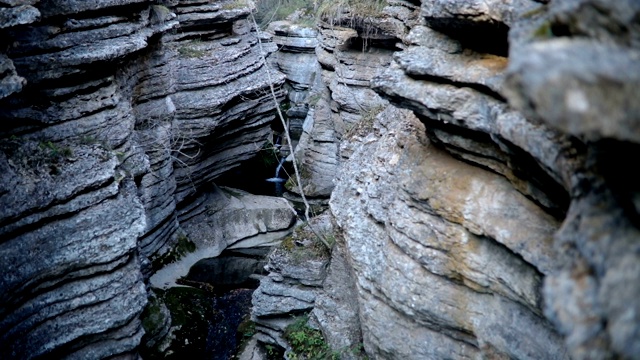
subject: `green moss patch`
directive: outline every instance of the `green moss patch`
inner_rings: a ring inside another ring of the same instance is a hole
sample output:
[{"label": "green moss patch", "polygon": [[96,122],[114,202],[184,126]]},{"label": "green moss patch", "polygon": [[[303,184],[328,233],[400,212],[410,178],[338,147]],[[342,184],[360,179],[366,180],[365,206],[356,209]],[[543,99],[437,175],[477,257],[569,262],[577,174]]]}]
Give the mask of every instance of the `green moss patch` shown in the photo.
[{"label": "green moss patch", "polygon": [[[309,229],[305,224],[296,228],[292,234],[283,239],[278,249],[277,250],[285,252],[289,255],[288,258],[292,259],[294,263],[301,263],[305,261],[317,259],[317,260],[328,259],[331,255],[331,250],[327,248],[314,232]],[[335,234],[325,232],[317,235],[323,236],[326,241],[332,246],[336,242]]]},{"label": "green moss patch", "polygon": [[321,332],[308,326],[308,316],[304,315],[299,317],[290,325],[285,330],[283,336],[291,346],[292,350],[288,353],[288,358],[294,360],[302,359],[315,360],[336,360],[340,359],[339,354],[331,351],[324,338]]}]

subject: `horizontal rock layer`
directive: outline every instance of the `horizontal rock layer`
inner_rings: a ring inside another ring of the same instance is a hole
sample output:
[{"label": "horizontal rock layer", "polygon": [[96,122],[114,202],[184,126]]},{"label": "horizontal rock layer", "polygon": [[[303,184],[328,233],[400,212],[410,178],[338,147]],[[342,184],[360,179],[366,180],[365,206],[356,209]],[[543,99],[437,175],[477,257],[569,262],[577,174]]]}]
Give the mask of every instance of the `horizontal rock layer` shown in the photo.
[{"label": "horizontal rock layer", "polygon": [[256,339],[262,343],[276,345],[286,349],[290,347],[282,335],[284,329],[295,320],[292,316],[311,311],[314,307],[318,295],[322,290],[322,286],[327,274],[327,266],[329,262],[328,251],[314,235],[315,231],[330,237],[333,231],[330,215],[324,214],[310,220],[313,231],[305,225],[296,228],[291,236],[286,239],[275,249],[270,254],[265,269],[270,273],[260,280],[260,285],[253,294],[252,301],[252,319],[256,324],[257,335]]},{"label": "horizontal rock layer", "polygon": [[[304,122],[299,146],[296,151],[296,157],[301,165],[302,188],[307,196],[318,197],[329,197],[334,186],[333,179],[340,164],[339,142],[343,139],[357,133],[357,123],[362,119],[363,124],[370,123],[374,117],[387,103],[370,89],[370,80],[379,68],[388,66],[391,59],[392,50],[387,48],[390,41],[392,45],[394,37],[377,29],[358,32],[353,29],[320,22],[319,27],[319,43],[316,49],[316,57],[320,67],[318,79],[321,83],[315,85],[309,98],[310,109]],[[296,187],[289,187],[292,192],[300,192]]]}]

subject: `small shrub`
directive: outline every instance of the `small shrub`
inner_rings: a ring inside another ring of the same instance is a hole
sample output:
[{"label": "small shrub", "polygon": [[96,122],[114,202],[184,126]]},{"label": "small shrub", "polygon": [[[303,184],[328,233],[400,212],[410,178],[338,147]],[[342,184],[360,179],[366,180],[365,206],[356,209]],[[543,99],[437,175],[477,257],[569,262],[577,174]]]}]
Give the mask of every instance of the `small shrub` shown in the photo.
[{"label": "small shrub", "polygon": [[231,10],[244,8],[249,6],[246,0],[238,0],[226,3],[222,6],[223,11],[224,10]]},{"label": "small shrub", "polygon": [[163,24],[167,20],[172,19],[170,18],[175,17],[170,9],[163,5],[152,5],[151,8],[151,17],[152,23],[158,23]]},{"label": "small shrub", "polygon": [[548,10],[548,8],[546,4],[543,5],[538,7],[524,13],[520,16],[524,19],[525,18],[532,18],[538,15],[543,14]]},{"label": "small shrub", "polygon": [[46,155],[50,160],[54,161],[58,161],[63,158],[68,158],[73,156],[73,152],[71,148],[67,147],[62,147],[49,141],[45,142],[40,142],[39,147],[45,151]]},{"label": "small shrub", "polygon": [[59,145],[50,141],[40,142],[36,151],[31,154],[27,162],[28,164],[37,169],[41,169],[41,165],[46,168],[49,174],[55,176],[62,173],[62,168],[60,167],[64,161],[72,158],[74,154],[72,149],[69,147]]},{"label": "small shrub", "polygon": [[280,160],[275,146],[272,141],[268,140],[267,139],[259,151],[258,154],[259,163],[266,169],[275,169],[278,165]]},{"label": "small shrub", "polygon": [[185,57],[192,58],[200,58],[206,55],[207,53],[206,51],[198,49],[185,45],[178,48],[178,53],[183,56]]},{"label": "small shrub", "polygon": [[293,359],[300,360],[304,359],[311,360],[339,360],[339,354],[332,352],[323,337],[321,332],[308,326],[308,315],[298,317],[291,325],[288,325],[284,332],[284,337],[291,346],[292,350],[289,354],[289,359]]},{"label": "small shrub", "polygon": [[255,335],[256,331],[255,326],[255,322],[251,321],[249,317],[239,324],[237,332],[243,338],[249,338]]},{"label": "small shrub", "polygon": [[322,97],[322,94],[318,93],[313,93],[312,95],[311,93],[307,99],[307,103],[312,107],[316,105]]},{"label": "small shrub", "polygon": [[151,296],[148,303],[140,317],[142,321],[142,325],[145,330],[146,334],[156,334],[166,320],[162,311],[162,304],[160,299],[155,296]]},{"label": "small shrub", "polygon": [[316,20],[315,17],[309,16],[303,16],[294,22],[298,25],[309,28],[315,28],[316,24]]},{"label": "small shrub", "polygon": [[[326,231],[317,235],[305,225],[303,225],[296,228],[291,235],[282,240],[280,247],[280,251],[284,251],[288,253],[293,262],[299,264],[312,259],[328,259],[331,255],[331,250],[336,241],[335,235]],[[324,241],[328,242],[329,248],[324,244],[322,240],[318,238],[318,235],[323,237]]]},{"label": "small shrub", "polygon": [[95,136],[87,135],[80,137],[79,143],[85,145],[92,145],[100,142]]},{"label": "small shrub", "polygon": [[535,38],[542,39],[552,38],[554,35],[552,29],[551,23],[549,21],[545,21],[534,31],[533,35]]},{"label": "small shrub", "polygon": [[386,0],[324,0],[319,7],[317,14],[319,19],[327,22],[332,25],[349,24],[350,28],[356,25],[363,25],[368,19],[380,16],[386,4]]},{"label": "small shrub", "polygon": [[200,58],[207,55],[207,50],[202,48],[202,40],[198,39],[194,39],[183,45],[178,48],[178,53],[183,56],[190,58]]},{"label": "small shrub", "polygon": [[368,134],[373,129],[373,125],[378,114],[384,110],[384,106],[377,106],[360,112],[361,119],[351,127],[345,131],[344,138],[350,138],[357,135],[361,135],[362,136]]},{"label": "small shrub", "polygon": [[270,360],[280,360],[284,358],[284,350],[278,346],[271,345],[269,344],[265,344],[264,346],[267,353],[267,359]]},{"label": "small shrub", "polygon": [[[308,168],[305,164],[300,164],[298,168],[300,177],[303,183],[303,188],[304,186],[304,181],[307,180],[311,179],[312,174]],[[285,184],[285,188],[290,191],[295,192],[299,191],[298,187],[297,178],[293,175],[289,177],[289,178]]]}]

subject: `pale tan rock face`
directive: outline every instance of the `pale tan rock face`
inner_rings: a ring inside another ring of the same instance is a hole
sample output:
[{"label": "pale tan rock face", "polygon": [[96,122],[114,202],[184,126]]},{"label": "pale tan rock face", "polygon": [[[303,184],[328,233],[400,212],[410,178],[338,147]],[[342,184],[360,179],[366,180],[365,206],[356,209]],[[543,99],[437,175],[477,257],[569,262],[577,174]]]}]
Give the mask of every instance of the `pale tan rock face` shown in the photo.
[{"label": "pale tan rock face", "polygon": [[[552,236],[559,226],[558,222],[520,193],[504,178],[456,160],[434,147],[423,160],[411,169],[411,176],[402,178],[400,182],[403,186],[403,190],[414,199],[428,206],[435,215],[449,222],[463,226],[475,235],[489,237],[506,246],[532,264],[542,273],[548,274],[557,261],[552,246]],[[406,150],[411,153],[417,149],[410,147]]]},{"label": "pale tan rock face", "polygon": [[[426,139],[423,125],[409,113],[390,108],[378,116],[373,132],[363,139],[342,170],[330,203],[338,224],[342,227],[355,274],[365,347],[375,356],[422,358],[440,358],[452,351],[458,357],[482,358],[492,352],[516,358],[527,358],[533,353],[543,357],[562,356],[562,340],[541,314],[540,288],[543,276],[539,268],[546,269],[555,263],[551,238],[559,223],[517,191],[501,176],[457,160],[434,146]],[[404,343],[401,335],[410,329],[412,334]],[[516,315],[518,322],[508,323]]]}]

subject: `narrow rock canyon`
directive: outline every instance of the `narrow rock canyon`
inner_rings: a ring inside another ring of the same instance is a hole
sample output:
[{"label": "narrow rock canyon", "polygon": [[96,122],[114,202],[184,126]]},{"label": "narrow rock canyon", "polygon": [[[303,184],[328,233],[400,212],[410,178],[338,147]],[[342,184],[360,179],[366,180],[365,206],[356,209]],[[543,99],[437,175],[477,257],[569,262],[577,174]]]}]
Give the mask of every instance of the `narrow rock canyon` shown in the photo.
[{"label": "narrow rock canyon", "polygon": [[[640,178],[631,160],[640,154],[640,3],[636,0],[160,0],[0,0],[0,359],[279,359],[639,359],[640,351]],[[304,352],[296,341],[313,341],[316,347]],[[293,11],[278,19],[275,14],[287,7]]]}]

